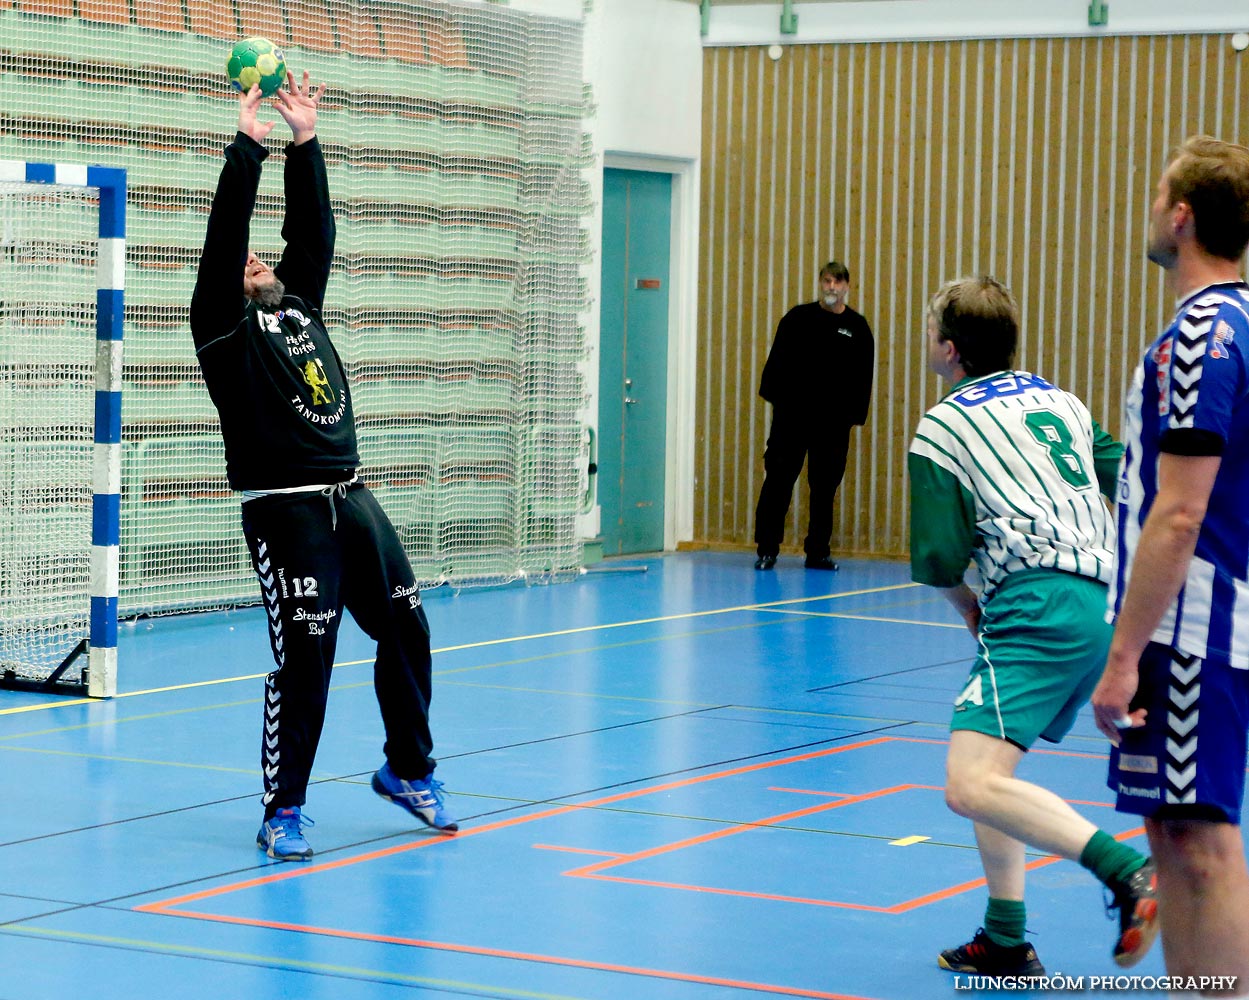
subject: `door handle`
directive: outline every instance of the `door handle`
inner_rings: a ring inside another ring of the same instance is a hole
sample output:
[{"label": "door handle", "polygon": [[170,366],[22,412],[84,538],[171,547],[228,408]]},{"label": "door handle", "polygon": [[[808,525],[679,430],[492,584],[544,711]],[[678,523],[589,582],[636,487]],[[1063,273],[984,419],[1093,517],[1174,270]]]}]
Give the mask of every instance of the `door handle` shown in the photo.
[{"label": "door handle", "polygon": [[627,396],[623,399],[626,405],[633,405],[639,402],[637,399]]}]

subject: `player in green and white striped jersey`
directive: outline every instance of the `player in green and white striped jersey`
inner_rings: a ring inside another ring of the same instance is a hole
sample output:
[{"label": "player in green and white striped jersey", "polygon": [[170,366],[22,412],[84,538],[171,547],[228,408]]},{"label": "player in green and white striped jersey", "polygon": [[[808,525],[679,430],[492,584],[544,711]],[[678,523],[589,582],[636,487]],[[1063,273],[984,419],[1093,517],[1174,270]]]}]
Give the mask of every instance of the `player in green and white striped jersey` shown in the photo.
[{"label": "player in green and white striped jersey", "polygon": [[[1014,777],[1017,766],[1038,737],[1056,743],[1066,735],[1099,678],[1111,634],[1104,621],[1107,587],[1113,569],[1114,525],[1101,494],[1113,495],[1122,447],[1095,423],[1082,401],[1035,375],[1011,369],[1018,338],[1018,309],[1008,290],[990,277],[949,281],[934,295],[927,312],[926,348],[929,367],[954,388],[921,419],[909,456],[912,578],[942,591],[978,640],[978,657],[955,704],[947,766],[946,801],[955,812],[972,819],[990,894],[983,927],[969,943],[941,952],[939,965],[955,971],[994,975],[1044,975],[1035,950],[1025,939],[1025,844],[1080,862],[1111,889],[1120,912],[1120,935],[1113,952],[1116,963],[1131,966],[1143,956],[1156,932],[1152,866],[1144,856],[1093,826],[1053,792]],[[978,598],[963,579],[974,560],[983,587]]]}]

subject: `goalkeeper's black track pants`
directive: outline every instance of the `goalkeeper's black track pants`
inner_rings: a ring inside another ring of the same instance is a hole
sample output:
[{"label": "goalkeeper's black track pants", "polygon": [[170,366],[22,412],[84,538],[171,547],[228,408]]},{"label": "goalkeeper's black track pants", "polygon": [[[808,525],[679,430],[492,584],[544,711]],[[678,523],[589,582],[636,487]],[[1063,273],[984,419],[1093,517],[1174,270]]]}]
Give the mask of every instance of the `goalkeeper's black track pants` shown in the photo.
[{"label": "goalkeeper's black track pants", "polygon": [[266,819],[280,808],[303,805],[324,721],[338,631],[344,608],[377,644],[374,684],[385,731],[384,756],[397,776],[423,779],[434,767],[429,719],[431,668],[429,628],[410,565],[392,524],[370,491],[359,483],[321,492],[270,495],[244,502],[242,520],[253,564],[260,581],[276,669],[267,676],[261,751]]},{"label": "goalkeeper's black track pants", "polygon": [[806,460],[809,489],[808,530],[803,544],[807,558],[819,559],[830,555],[834,500],[846,470],[850,424],[813,420],[789,409],[774,409],[772,423],[764,454],[765,477],[760,492],[755,515],[755,539],[758,555],[776,556],[780,550],[794,486]]}]

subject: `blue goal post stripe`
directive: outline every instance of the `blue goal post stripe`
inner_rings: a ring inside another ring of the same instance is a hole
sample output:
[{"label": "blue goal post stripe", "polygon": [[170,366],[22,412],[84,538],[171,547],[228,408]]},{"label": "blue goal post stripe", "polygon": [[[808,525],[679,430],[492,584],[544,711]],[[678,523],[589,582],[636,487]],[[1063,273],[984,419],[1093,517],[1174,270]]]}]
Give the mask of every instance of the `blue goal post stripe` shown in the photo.
[{"label": "blue goal post stripe", "polygon": [[95,697],[110,697],[116,693],[120,547],[121,346],[124,317],[126,186],[126,169],[95,165],[56,164],[0,160],[0,182],[63,185],[97,189],[99,194],[96,337],[96,373],[90,611],[88,693]]}]

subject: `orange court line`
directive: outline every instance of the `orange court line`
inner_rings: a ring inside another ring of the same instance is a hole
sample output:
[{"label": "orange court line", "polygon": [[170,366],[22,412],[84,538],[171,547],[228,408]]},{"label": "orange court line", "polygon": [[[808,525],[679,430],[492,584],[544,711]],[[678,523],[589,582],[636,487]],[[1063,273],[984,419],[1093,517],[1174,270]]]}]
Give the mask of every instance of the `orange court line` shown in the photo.
[{"label": "orange court line", "polygon": [[[602,874],[609,869],[751,830],[771,826],[777,823],[910,790],[941,790],[941,786],[903,784],[814,806],[705,834],[627,855],[617,855],[606,860],[564,872],[568,876],[711,894],[892,914],[901,914],[987,885],[983,877],[889,906],[851,903],[843,901],[785,895]],[[1049,856],[1026,864],[1026,870],[1034,870],[1064,859],[1058,856]],[[1144,827],[1139,827],[1116,835],[1116,840],[1126,840],[1144,833]],[[1091,805],[1112,805],[1108,803],[1081,803]]]},{"label": "orange court line", "polygon": [[[179,905],[315,873],[328,871],[437,844],[442,844],[542,819],[709,781],[892,742],[892,737],[880,737],[773,761],[762,762],[613,795],[583,803],[557,807],[472,828],[453,837],[434,836],[348,858],[298,868],[135,907],[135,911],[238,925],[253,926],[347,939],[403,945],[491,957],[505,958],[710,985],[818,1000],[869,1000],[863,997],[662,970],[656,970],[556,956],[523,953],[479,946],[401,938],[393,936],[178,909]],[[842,800],[818,809],[844,804]]]},{"label": "orange court line", "polygon": [[[849,744],[636,789],[576,804],[563,805],[475,827],[451,837],[430,835],[414,841],[328,862],[294,868],[135,907],[135,911],[349,939],[617,973],[821,1000],[867,1000],[856,996],[687,973],[461,944],[179,909],[180,905],[311,874],[324,872],[540,820],[711,781],[894,742],[945,743],[941,740],[883,736]],[[782,788],[774,790],[833,797],[837,799],[629,855],[539,844],[535,848],[598,855],[605,859],[566,873],[588,878],[892,914],[901,913],[986,885],[982,878],[888,907],[647,881],[602,874],[607,869],[751,830],[908,790],[939,790],[939,786],[904,784],[857,795]],[[1059,857],[1038,859],[1027,866],[1030,870],[1054,863]],[[1139,828],[1117,836],[1121,841],[1144,832]]]},{"label": "orange court line", "polygon": [[841,797],[849,795],[853,793],[820,791],[818,790],[800,789],[774,786],[769,786],[769,791],[785,792],[826,797]]},{"label": "orange court line", "polygon": [[894,737],[876,737],[868,740],[772,761],[767,761],[620,793],[587,802],[556,807],[536,813],[511,818],[471,828],[451,836],[428,836],[419,840],[328,862],[300,866],[296,869],[254,878],[134,907],[135,911],[152,913],[169,912],[173,907],[250,888],[328,871],[439,844],[449,844],[471,837],[526,823],[605,805],[714,780],[823,757],[894,741]]},{"label": "orange court line", "polygon": [[[986,886],[987,882],[983,877],[943,889],[931,894],[888,906],[854,903],[850,902],[730,889],[590,873],[588,868],[564,874],[599,880],[739,897],[833,908],[840,908],[894,915],[900,914]],[[1050,865],[1063,859],[1057,856],[1051,856],[1028,863],[1025,870],[1033,870]],[[1124,839],[1144,830],[1121,834],[1117,839]]]},{"label": "orange court line", "polygon": [[697,845],[704,844],[730,836],[787,821],[913,789],[933,789],[937,786],[902,784],[811,806],[748,823],[739,824],[645,850],[599,862],[563,873],[572,877],[587,877],[609,868],[655,857]]},{"label": "orange court line", "polygon": [[[1076,751],[1038,748],[1033,748],[1027,752],[1036,755],[1048,755],[1100,760],[1108,760],[1108,756],[1104,754],[1088,753]],[[948,745],[949,739],[928,738],[901,736],[895,736],[890,739],[899,742],[911,742],[942,745]]]},{"label": "orange court line", "polygon": [[175,915],[229,924],[318,934],[343,939],[431,949],[479,956],[509,959],[591,970],[611,972],[790,996],[813,998],[817,1000],[870,1000],[864,997],[709,976],[564,957],[379,934],[314,927],[284,922],[189,911],[171,911]]},{"label": "orange court line", "polygon": [[583,854],[603,857],[608,858],[618,858],[622,856],[618,853],[581,848],[536,843],[532,845],[534,849]]},{"label": "orange court line", "polygon": [[[798,818],[908,790],[940,790],[940,786],[904,784],[857,795],[784,788],[771,790],[826,796],[837,796],[837,800],[726,828],[628,855],[535,843],[534,848],[602,856],[605,860],[565,872],[568,876],[684,890],[893,914],[903,913],[986,885],[984,877],[886,907],[658,881],[601,874],[608,869]],[[327,871],[543,819],[714,780],[892,742],[911,742],[941,745],[949,741],[915,737],[886,736],[772,761],[767,761],[634,790],[583,803],[561,806],[476,827],[452,837],[436,836],[338,860],[298,868],[135,907],[135,911],[209,918],[174,908],[184,904],[305,875]],[[1026,866],[1029,871],[1062,860],[1056,856],[1035,860]],[[1075,757],[1098,757],[1088,754],[1041,750],[1034,752]],[[1116,839],[1125,840],[1143,833],[1143,826],[1117,835]],[[306,931],[313,933],[350,933],[307,927]],[[1076,803],[1110,807],[1111,803]]]},{"label": "orange court line", "polygon": [[[896,908],[816,898],[798,897],[779,894],[697,885],[592,873],[578,876],[589,879],[645,886],[656,888],[670,889],[769,901],[801,904],[821,907],[850,909],[877,913],[892,914]],[[574,875],[572,871],[565,875]]]},{"label": "orange court line", "polygon": [[[784,821],[863,802],[909,790],[940,790],[940,786],[903,784],[858,795],[849,795],[834,802],[826,803],[709,833],[628,855],[619,855],[614,858],[565,872],[567,876],[721,895],[883,913],[901,912],[896,906],[907,907],[906,903],[888,907],[839,901],[688,884],[601,874],[609,868],[642,860],[736,834],[769,826]],[[983,878],[976,884],[985,884]]]},{"label": "orange court line", "polygon": [[[981,878],[955,886],[890,907],[887,912],[894,913],[903,913],[987,885],[986,878]],[[1024,867],[1027,872],[1047,866],[1063,859],[1058,856],[1050,856],[1029,863]],[[1114,835],[1116,840],[1124,841],[1143,834],[1145,830],[1143,826]]]}]

